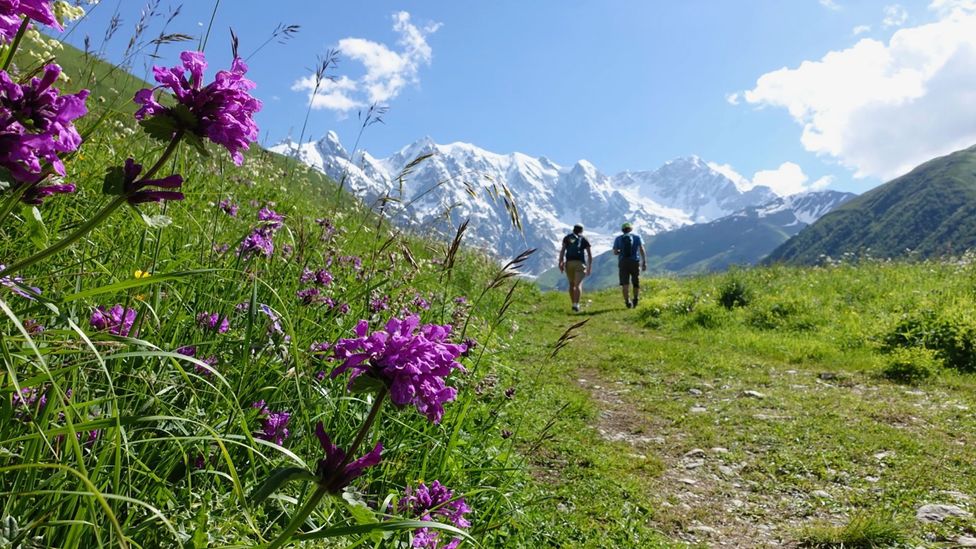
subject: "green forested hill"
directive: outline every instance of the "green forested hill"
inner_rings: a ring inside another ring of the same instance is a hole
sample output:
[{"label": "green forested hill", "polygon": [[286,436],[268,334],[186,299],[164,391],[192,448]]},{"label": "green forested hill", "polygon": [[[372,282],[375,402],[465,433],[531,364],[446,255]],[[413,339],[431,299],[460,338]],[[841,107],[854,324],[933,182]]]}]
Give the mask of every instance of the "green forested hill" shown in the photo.
[{"label": "green forested hill", "polygon": [[853,199],[808,227],[771,253],[766,261],[799,264],[815,264],[825,256],[838,257],[846,253],[864,253],[881,258],[911,256],[926,258],[959,253],[976,245],[976,146],[925,163],[906,174]]}]

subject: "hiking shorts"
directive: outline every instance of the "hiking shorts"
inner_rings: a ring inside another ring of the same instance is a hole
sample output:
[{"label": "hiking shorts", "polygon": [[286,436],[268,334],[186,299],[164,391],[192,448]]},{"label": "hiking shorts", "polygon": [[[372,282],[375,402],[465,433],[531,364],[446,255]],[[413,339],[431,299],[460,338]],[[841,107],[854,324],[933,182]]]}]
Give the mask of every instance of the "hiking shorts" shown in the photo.
[{"label": "hiking shorts", "polygon": [[630,259],[621,259],[619,262],[619,281],[621,286],[625,286],[632,285],[635,289],[639,288],[640,268],[640,262]]},{"label": "hiking shorts", "polygon": [[578,260],[568,260],[565,264],[565,271],[568,282],[571,286],[582,282],[585,275],[585,262]]}]

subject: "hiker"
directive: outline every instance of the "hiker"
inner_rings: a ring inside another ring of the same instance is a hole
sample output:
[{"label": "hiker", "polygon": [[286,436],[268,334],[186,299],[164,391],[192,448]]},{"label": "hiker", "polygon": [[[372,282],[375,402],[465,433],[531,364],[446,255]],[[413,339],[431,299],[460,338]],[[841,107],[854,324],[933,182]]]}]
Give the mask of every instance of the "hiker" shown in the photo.
[{"label": "hiker", "polygon": [[580,303],[583,277],[591,275],[592,257],[589,241],[582,235],[584,227],[580,224],[575,224],[572,233],[564,237],[559,257],[559,266],[560,272],[565,272],[569,283],[568,289],[572,304],[572,311],[580,312]]},{"label": "hiker", "polygon": [[[637,306],[639,298],[639,286],[640,270],[646,271],[647,267],[645,250],[640,236],[632,233],[632,224],[624,223],[621,229],[623,234],[616,237],[613,246],[613,253],[618,256],[619,280],[625,302],[627,308],[633,308]],[[633,295],[632,300],[629,291],[629,286],[633,284]]]}]

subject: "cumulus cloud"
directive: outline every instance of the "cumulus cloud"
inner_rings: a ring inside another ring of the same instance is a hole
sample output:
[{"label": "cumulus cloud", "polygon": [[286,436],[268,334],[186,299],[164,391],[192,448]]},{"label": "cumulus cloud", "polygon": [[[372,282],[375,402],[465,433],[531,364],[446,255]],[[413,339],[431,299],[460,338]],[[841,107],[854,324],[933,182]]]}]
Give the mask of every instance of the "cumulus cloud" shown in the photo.
[{"label": "cumulus cloud", "polygon": [[734,105],[738,105],[740,102],[740,95],[741,94],[737,93],[726,94],[726,100],[729,104]]},{"label": "cumulus cloud", "polygon": [[841,9],[841,6],[837,4],[834,0],[819,0],[820,5],[830,10],[837,11]]},{"label": "cumulus cloud", "polygon": [[[755,173],[752,179],[753,186],[767,186],[780,196],[785,196],[805,192],[811,189],[806,183],[809,179],[798,164],[791,162],[784,162],[778,168],[771,170],[762,170]],[[822,179],[817,182],[822,183]],[[827,184],[823,184],[822,189]],[[829,178],[826,183],[830,182]]]},{"label": "cumulus cloud", "polygon": [[422,27],[413,24],[409,13],[402,11],[393,15],[393,29],[399,36],[395,48],[363,38],[349,37],[341,39],[336,48],[340,55],[358,62],[364,68],[364,74],[355,79],[344,76],[334,81],[323,80],[315,93],[315,77],[310,75],[299,79],[292,85],[292,90],[308,92],[312,108],[333,110],[342,113],[371,104],[384,104],[397,97],[404,87],[419,83],[419,71],[424,66],[429,66],[432,60],[432,50],[426,39],[442,26],[438,23],[432,23]]},{"label": "cumulus cloud", "polygon": [[796,68],[783,68],[760,76],[754,88],[743,93],[744,101],[754,105],[784,108],[802,128],[801,143],[807,150],[833,158],[854,171],[856,177],[894,178],[926,160],[976,143],[976,87],[976,3],[958,0],[935,0],[929,7],[941,17],[937,21],[896,31],[887,42],[864,38],[847,49],[827,52],[820,60],[804,61]]},{"label": "cumulus cloud", "polygon": [[902,26],[907,21],[908,17],[907,10],[902,6],[897,4],[885,6],[883,9],[883,18],[882,23],[885,28]]},{"label": "cumulus cloud", "polygon": [[859,25],[854,27],[852,31],[853,35],[857,36],[861,34],[867,33],[871,31],[871,26],[867,25]]},{"label": "cumulus cloud", "polygon": [[712,169],[718,172],[731,180],[741,190],[748,190],[753,186],[751,182],[739,173],[729,164],[720,164],[712,162],[708,162],[707,165]]}]

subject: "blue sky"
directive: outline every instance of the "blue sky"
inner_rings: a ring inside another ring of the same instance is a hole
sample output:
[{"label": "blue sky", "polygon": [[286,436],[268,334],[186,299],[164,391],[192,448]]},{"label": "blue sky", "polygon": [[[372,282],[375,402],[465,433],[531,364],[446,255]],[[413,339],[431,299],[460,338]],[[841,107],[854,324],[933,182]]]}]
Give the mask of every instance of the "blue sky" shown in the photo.
[{"label": "blue sky", "polygon": [[[926,159],[976,143],[976,118],[962,109],[976,72],[976,0],[874,1],[870,0],[498,1],[353,2],[222,0],[206,50],[213,70],[229,65],[228,27],[234,27],[246,55],[265,40],[278,23],[301,25],[301,30],[285,44],[271,43],[248,61],[264,107],[258,118],[264,140],[270,145],[289,135],[298,138],[310,94],[297,85],[326,50],[339,47],[343,53],[333,74],[341,79],[315,101],[305,138],[314,140],[334,129],[349,147],[358,129],[357,111],[375,99],[389,106],[384,124],[368,128],[361,145],[380,158],[426,135],[441,143],[465,141],[499,153],[518,151],[568,165],[585,158],[605,173],[652,169],[677,156],[697,155],[751,182],[777,185],[784,192],[823,187],[862,192]],[[110,18],[117,10],[123,25],[105,51],[117,61],[144,4],[133,0],[102,0],[68,38],[79,46],[87,33],[96,50]],[[215,3],[198,0],[185,3],[169,31],[203,35]],[[180,50],[196,44],[166,46],[158,63],[173,65]],[[152,21],[149,33],[158,33],[163,17]],[[161,0],[161,12],[179,3]]]}]

